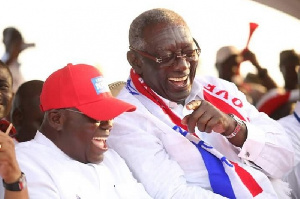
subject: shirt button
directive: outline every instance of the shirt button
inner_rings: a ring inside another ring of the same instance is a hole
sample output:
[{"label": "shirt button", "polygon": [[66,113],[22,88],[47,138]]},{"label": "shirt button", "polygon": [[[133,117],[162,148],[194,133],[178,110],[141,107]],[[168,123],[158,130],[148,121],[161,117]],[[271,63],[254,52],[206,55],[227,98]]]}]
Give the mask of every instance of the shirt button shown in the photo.
[{"label": "shirt button", "polygon": [[250,153],[248,152],[247,151],[245,155],[247,156],[245,157],[250,157]]}]

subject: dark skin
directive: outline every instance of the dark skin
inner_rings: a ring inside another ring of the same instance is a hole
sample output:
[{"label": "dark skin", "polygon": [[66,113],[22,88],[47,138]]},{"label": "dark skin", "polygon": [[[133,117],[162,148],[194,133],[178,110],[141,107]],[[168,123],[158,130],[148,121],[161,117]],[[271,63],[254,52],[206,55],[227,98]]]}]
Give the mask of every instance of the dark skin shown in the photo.
[{"label": "dark skin", "polygon": [[[264,70],[260,65],[257,59],[255,54],[248,49],[244,49],[241,53],[240,55],[233,55],[227,58],[223,63],[219,64],[216,65],[219,75],[219,77],[228,81],[233,82],[233,78],[235,75],[239,75],[239,65],[244,61],[250,61],[253,66],[257,69],[257,73],[260,74]],[[277,86],[273,79],[267,74],[266,74],[261,77],[260,76],[261,84],[266,87],[267,90],[274,88],[278,87]]]},{"label": "dark skin", "polygon": [[[151,88],[161,96],[167,99],[172,99],[172,101],[183,104],[185,100],[189,94],[191,89],[192,82],[194,78],[197,66],[197,62],[190,63],[182,59],[176,59],[174,66],[170,67],[173,63],[168,63],[163,65],[156,63],[151,60],[147,59],[143,59],[141,56],[131,52],[129,52],[129,63],[133,62],[132,65],[135,70],[144,80]],[[183,37],[183,35],[186,30],[183,26],[167,27],[164,32],[159,32],[158,28],[153,28],[150,26],[145,31],[145,37],[148,43],[146,51],[150,54],[158,57],[166,55],[168,53],[172,53],[178,51],[182,51],[195,49],[196,47],[193,42],[192,38]],[[184,77],[188,77],[188,78],[184,86],[178,86],[168,79],[170,78],[181,78]],[[154,36],[158,34],[160,35],[158,37]]]},{"label": "dark skin", "polygon": [[20,142],[28,141],[34,138],[36,132],[39,128],[43,121],[44,113],[40,111],[39,104],[40,106],[40,101],[39,97],[41,93],[43,85],[43,81],[34,80],[32,81],[26,82],[20,86],[15,96],[14,101],[14,105],[12,109],[11,119],[13,124],[17,131],[16,139]]},{"label": "dark skin", "polygon": [[[16,158],[14,140],[9,136],[9,132],[12,127],[12,123],[5,131],[0,131],[0,175],[3,180],[7,183],[14,183],[19,179],[21,175],[21,171],[18,164]],[[8,71],[8,68],[5,68],[0,62],[0,120],[7,116],[10,110],[12,98],[13,98],[12,85],[12,79]],[[28,193],[28,189],[26,188],[21,191],[16,192],[5,190],[5,199],[14,199],[16,198],[21,199],[25,199],[29,198]]]},{"label": "dark skin", "polygon": [[54,109],[47,112],[41,127],[39,130],[59,148],[70,157],[80,162],[85,163],[99,163],[103,161],[103,155],[106,150],[98,149],[93,143],[93,137],[100,137],[105,140],[109,135],[110,131],[112,127],[112,120],[99,122],[85,115],[78,113],[69,111],[62,109]]},{"label": "dark skin", "polygon": [[[248,49],[244,49],[242,53],[243,59],[243,60],[247,61],[247,60],[251,62],[253,66],[257,69],[257,73],[260,78],[260,81],[263,86],[268,90],[275,88],[277,88],[277,85],[274,80],[270,77],[268,73],[264,73],[264,68],[260,66],[260,65],[257,59],[255,54]],[[259,75],[263,73],[265,75]]]},{"label": "dark skin", "polygon": [[9,73],[7,68],[0,66],[0,119],[7,117],[7,116],[9,113],[11,106],[13,96],[12,85],[12,79]]},{"label": "dark skin", "polygon": [[233,80],[233,76],[238,75],[239,67],[240,64],[242,60],[241,60],[242,58],[241,57],[236,55],[233,55],[229,57],[221,64],[217,65],[217,69],[219,74],[219,77],[225,80],[232,82]]},{"label": "dark skin", "polygon": [[287,90],[292,90],[297,88],[297,67],[299,67],[298,61],[296,58],[292,58],[287,60],[286,61],[283,65],[280,66],[280,70],[283,76],[285,83],[285,84],[284,88]]},{"label": "dark skin", "polygon": [[[161,65],[140,55],[130,50],[127,54],[127,59],[133,68],[153,90],[161,96],[171,101],[184,105],[186,99],[190,94],[193,81],[195,77],[198,61],[188,62],[186,59],[178,58],[171,64]],[[196,48],[195,44],[188,28],[185,24],[171,25],[165,24],[149,25],[144,31],[144,38],[147,44],[145,51],[150,54],[159,57],[169,52],[174,53],[179,52],[183,52],[186,50],[191,50]],[[194,110],[193,113],[183,118],[182,123],[187,125],[190,132],[193,133],[196,126],[201,131],[209,133],[213,130],[217,133],[223,133],[224,135],[228,135],[232,133],[236,125],[235,121],[229,116],[208,102],[204,100],[196,100],[186,104],[187,108]],[[229,140],[233,144],[237,146],[242,146],[247,137],[247,132],[245,124],[238,134]],[[182,78],[187,76],[187,80],[175,81],[171,78]]]},{"label": "dark skin", "polygon": [[[10,125],[6,131],[7,132],[4,132],[0,131],[0,142],[1,146],[0,151],[0,175],[5,182],[8,183],[13,183],[17,181],[20,177],[21,175],[21,171],[18,164],[17,159],[16,161],[15,147],[13,139],[9,136],[9,132],[12,127],[12,125]],[[29,198],[28,193],[28,189],[26,188],[21,191],[11,191],[5,190],[5,199],[16,199],[14,198],[23,199],[27,199]]]},{"label": "dark skin", "polygon": [[31,100],[35,107],[29,108],[31,107],[23,107],[23,109],[18,108],[18,109],[14,111],[13,116],[13,121],[12,121],[17,131],[17,134],[16,139],[20,142],[24,142],[33,139],[43,120],[43,115],[44,115],[39,108],[39,96],[34,96]]}]

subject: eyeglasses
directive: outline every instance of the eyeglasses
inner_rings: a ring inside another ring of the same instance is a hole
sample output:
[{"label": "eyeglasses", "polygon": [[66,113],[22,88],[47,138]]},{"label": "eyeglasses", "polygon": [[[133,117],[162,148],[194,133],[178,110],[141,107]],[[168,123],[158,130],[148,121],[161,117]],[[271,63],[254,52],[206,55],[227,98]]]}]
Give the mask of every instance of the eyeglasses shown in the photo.
[{"label": "eyeglasses", "polygon": [[85,114],[79,111],[71,109],[66,108],[62,109],[65,110],[77,113],[84,115],[85,115]]},{"label": "eyeglasses", "polygon": [[[81,114],[89,118],[90,118],[90,117],[80,111],[75,110],[67,108],[62,109],[65,110],[77,113]],[[95,119],[96,123],[101,123],[101,121],[96,120]],[[92,118],[91,117],[91,119],[92,119]],[[93,118],[93,120],[94,120],[94,119]]]},{"label": "eyeglasses", "polygon": [[138,50],[130,46],[129,45],[129,49],[134,51],[141,55],[150,59],[158,63],[163,64],[174,62],[176,58],[181,58],[186,60],[190,62],[191,61],[197,61],[199,57],[201,50],[200,48],[185,51],[181,53],[168,53],[167,55],[160,57],[156,57],[147,53],[143,51]]}]

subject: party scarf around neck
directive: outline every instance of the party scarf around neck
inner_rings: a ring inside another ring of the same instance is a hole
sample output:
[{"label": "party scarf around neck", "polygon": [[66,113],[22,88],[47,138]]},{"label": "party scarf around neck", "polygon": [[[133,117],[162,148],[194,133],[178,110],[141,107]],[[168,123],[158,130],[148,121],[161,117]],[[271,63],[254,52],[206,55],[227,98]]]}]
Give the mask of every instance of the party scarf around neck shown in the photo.
[{"label": "party scarf around neck", "polygon": [[224,155],[223,155],[211,146],[206,143],[198,138],[196,134],[192,134],[188,133],[187,126],[182,124],[180,119],[165,103],[161,98],[157,96],[155,92],[148,86],[144,82],[142,78],[131,68],[130,77],[135,89],[130,84],[130,79],[127,83],[127,88],[132,95],[137,95],[141,94],[150,100],[163,110],[164,113],[168,116],[172,123],[186,131],[178,130],[173,127],[176,132],[179,132],[189,140],[196,146],[202,157],[207,170],[209,179],[213,192],[221,195],[228,198],[252,198],[259,194],[263,191],[262,189],[252,176],[245,170],[236,163],[228,161]]}]

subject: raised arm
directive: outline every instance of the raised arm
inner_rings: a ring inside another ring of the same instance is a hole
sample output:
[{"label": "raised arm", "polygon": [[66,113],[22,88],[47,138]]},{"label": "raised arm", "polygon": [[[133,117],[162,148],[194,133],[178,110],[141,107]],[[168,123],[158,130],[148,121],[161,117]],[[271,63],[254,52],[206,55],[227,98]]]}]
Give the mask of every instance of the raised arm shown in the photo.
[{"label": "raised arm", "polygon": [[268,73],[267,69],[266,69],[262,67],[261,66],[258,61],[255,54],[249,50],[247,49],[245,49],[242,53],[244,60],[247,60],[251,62],[253,66],[257,69],[257,75],[262,85],[266,87],[267,90],[273,89],[278,87],[274,80],[272,79]]},{"label": "raised arm", "polygon": [[[28,189],[27,189],[25,176],[22,174],[17,161],[16,158],[15,151],[15,147],[13,139],[8,135],[10,130],[13,126],[11,124],[8,129],[7,129],[5,133],[1,131],[0,132],[0,175],[3,180],[3,184],[5,188],[4,191],[4,199],[27,199],[29,198],[28,193]],[[3,187],[0,188],[3,190]]]}]

